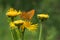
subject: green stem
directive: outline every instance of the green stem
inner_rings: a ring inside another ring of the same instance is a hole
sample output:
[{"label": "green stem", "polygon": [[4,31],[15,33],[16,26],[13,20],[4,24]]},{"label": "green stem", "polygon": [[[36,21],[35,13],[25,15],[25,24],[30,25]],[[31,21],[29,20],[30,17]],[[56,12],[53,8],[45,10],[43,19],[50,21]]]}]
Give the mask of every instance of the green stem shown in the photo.
[{"label": "green stem", "polygon": [[11,17],[11,21],[13,22],[14,21],[14,17]]},{"label": "green stem", "polygon": [[11,29],[11,33],[12,37],[13,40],[21,40],[20,37],[20,33],[18,29],[17,28],[15,29]]},{"label": "green stem", "polygon": [[22,40],[24,40],[24,32],[22,32]]},{"label": "green stem", "polygon": [[13,34],[11,30],[10,30],[12,38],[12,40],[14,40]]},{"label": "green stem", "polygon": [[42,34],[42,22],[40,23],[40,27],[39,32],[40,30],[39,35],[39,40],[41,40]]},{"label": "green stem", "polygon": [[24,37],[25,27],[24,30],[22,33],[22,40],[24,40]]},{"label": "green stem", "polygon": [[12,37],[13,35],[13,40],[17,40],[18,39],[17,34],[14,28],[12,31],[11,29]]},{"label": "green stem", "polygon": [[20,31],[17,27],[16,29],[16,33],[17,33],[18,40],[21,40],[20,35]]}]

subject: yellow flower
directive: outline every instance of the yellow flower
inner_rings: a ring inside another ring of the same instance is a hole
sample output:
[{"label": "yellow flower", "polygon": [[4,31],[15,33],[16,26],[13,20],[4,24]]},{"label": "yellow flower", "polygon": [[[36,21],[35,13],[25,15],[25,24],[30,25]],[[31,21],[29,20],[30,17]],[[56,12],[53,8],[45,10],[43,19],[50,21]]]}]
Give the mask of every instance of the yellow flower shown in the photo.
[{"label": "yellow flower", "polygon": [[11,8],[7,11],[6,15],[10,17],[14,17],[22,13],[21,12],[21,11],[18,12],[12,8]]},{"label": "yellow flower", "polygon": [[23,13],[19,10],[18,13],[18,15]]},{"label": "yellow flower", "polygon": [[25,22],[22,20],[18,20],[14,21],[14,24],[23,24]]},{"label": "yellow flower", "polygon": [[33,24],[33,26],[31,22],[25,21],[23,25],[26,27],[24,28],[26,28],[30,31],[35,31],[37,28],[37,24]]},{"label": "yellow flower", "polygon": [[10,22],[10,24],[9,24],[11,29],[14,29],[15,27],[15,26],[14,22]]},{"label": "yellow flower", "polygon": [[37,24],[32,24],[34,25],[30,25],[29,27],[26,28],[30,31],[35,31],[37,28]]},{"label": "yellow flower", "polygon": [[25,21],[24,20],[24,25],[25,27],[29,27],[31,24],[31,22]]},{"label": "yellow flower", "polygon": [[49,15],[47,14],[39,14],[36,16],[40,19],[45,19],[49,18]]},{"label": "yellow flower", "polygon": [[25,28],[29,30],[30,31],[35,31],[37,28],[37,24],[33,24],[30,22],[28,21],[18,20],[10,23],[10,27],[13,29],[16,27],[20,28],[22,31],[23,32]]},{"label": "yellow flower", "polygon": [[30,26],[30,22],[24,21],[23,25],[20,26],[20,28],[22,31],[23,32],[25,28],[26,28]]},{"label": "yellow flower", "polygon": [[10,24],[10,28],[14,29],[14,28],[18,27],[19,29],[21,24],[22,26],[24,21],[22,20],[16,20],[18,21],[10,22],[9,26]]},{"label": "yellow flower", "polygon": [[18,30],[22,24],[23,26],[24,21],[22,20],[17,20],[15,22],[14,20],[14,24],[18,27]]}]

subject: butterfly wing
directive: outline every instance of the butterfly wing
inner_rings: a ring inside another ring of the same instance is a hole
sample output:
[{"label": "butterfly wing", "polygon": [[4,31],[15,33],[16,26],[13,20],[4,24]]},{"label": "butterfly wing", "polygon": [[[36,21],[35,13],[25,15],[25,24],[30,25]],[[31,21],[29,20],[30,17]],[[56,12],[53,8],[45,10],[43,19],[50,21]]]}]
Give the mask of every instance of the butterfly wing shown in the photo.
[{"label": "butterfly wing", "polygon": [[27,16],[29,20],[30,19],[34,16],[35,10],[30,10],[32,11],[27,12]]},{"label": "butterfly wing", "polygon": [[19,16],[22,18],[26,19],[26,12],[21,12],[23,13]]},{"label": "butterfly wing", "polygon": [[35,10],[32,10],[28,12],[21,12],[23,13],[19,16],[22,18],[27,19],[31,19],[34,15]]}]

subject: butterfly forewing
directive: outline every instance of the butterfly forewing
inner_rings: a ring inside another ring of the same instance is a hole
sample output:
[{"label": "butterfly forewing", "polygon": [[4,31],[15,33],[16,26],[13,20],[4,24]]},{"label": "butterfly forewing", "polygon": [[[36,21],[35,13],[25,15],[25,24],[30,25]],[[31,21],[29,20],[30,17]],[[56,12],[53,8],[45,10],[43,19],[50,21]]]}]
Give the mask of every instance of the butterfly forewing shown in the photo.
[{"label": "butterfly forewing", "polygon": [[35,10],[30,10],[32,11],[27,12],[28,18],[31,19],[34,15]]}]

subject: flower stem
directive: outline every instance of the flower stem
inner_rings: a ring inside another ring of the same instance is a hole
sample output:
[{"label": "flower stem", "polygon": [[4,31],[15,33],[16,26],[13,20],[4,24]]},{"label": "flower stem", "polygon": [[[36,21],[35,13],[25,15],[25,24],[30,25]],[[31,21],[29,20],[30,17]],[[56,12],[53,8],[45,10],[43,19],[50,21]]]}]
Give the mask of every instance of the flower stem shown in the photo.
[{"label": "flower stem", "polygon": [[20,32],[19,29],[16,28],[16,32],[17,34],[18,40],[21,40],[20,36]]},{"label": "flower stem", "polygon": [[40,30],[39,35],[39,40],[41,40],[42,34],[42,22],[40,23],[40,27],[39,32]]},{"label": "flower stem", "polygon": [[24,40],[24,37],[25,29],[24,27],[24,31],[22,33],[22,40]]},{"label": "flower stem", "polygon": [[14,17],[11,17],[11,21],[13,22],[14,21]]},{"label": "flower stem", "polygon": [[18,39],[15,29],[11,30],[14,40],[17,40]]},{"label": "flower stem", "polygon": [[10,30],[12,38],[12,40],[14,40],[13,34],[11,30]]}]

